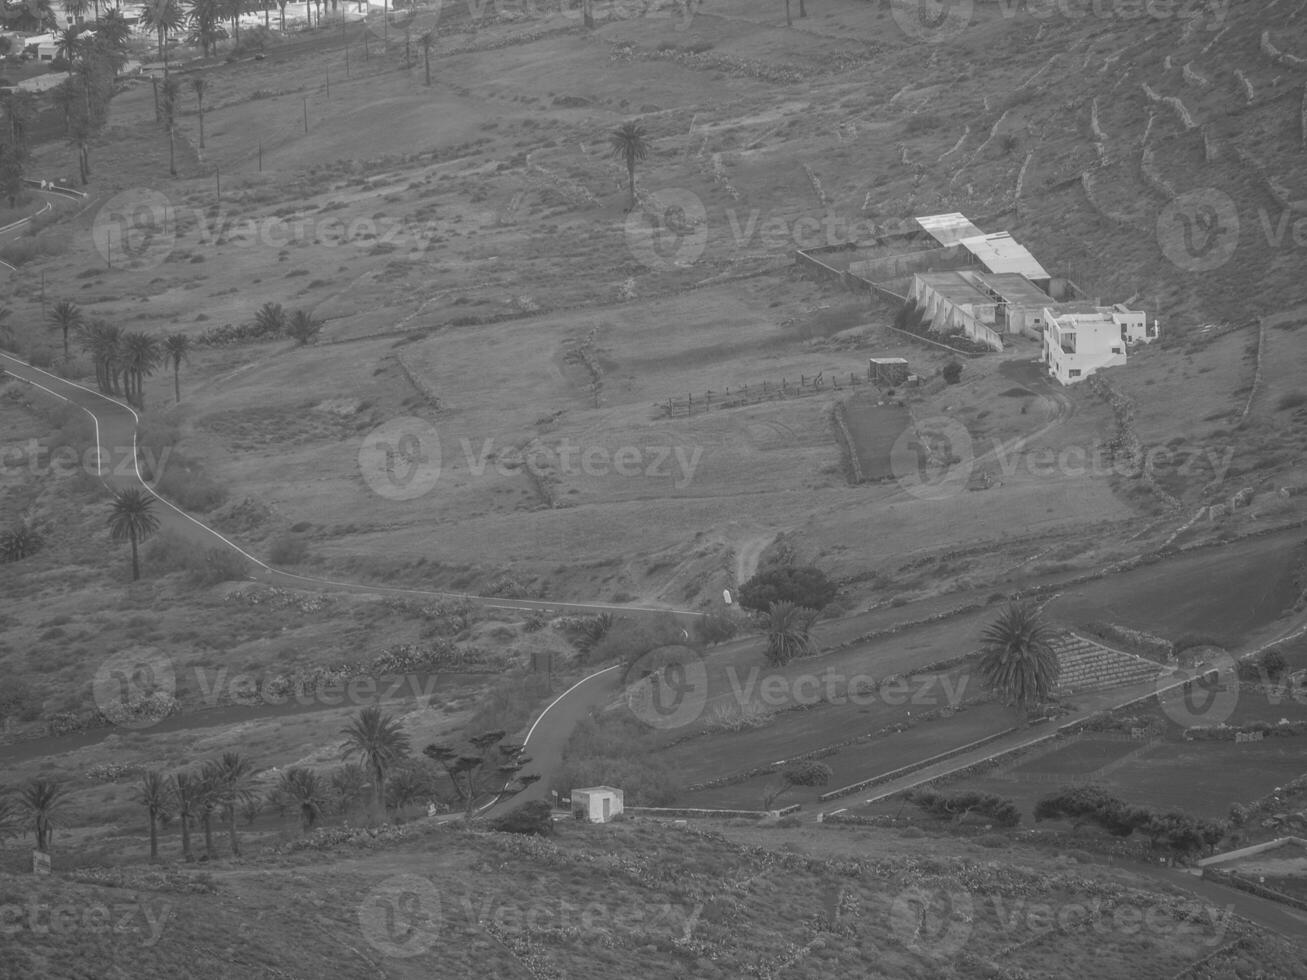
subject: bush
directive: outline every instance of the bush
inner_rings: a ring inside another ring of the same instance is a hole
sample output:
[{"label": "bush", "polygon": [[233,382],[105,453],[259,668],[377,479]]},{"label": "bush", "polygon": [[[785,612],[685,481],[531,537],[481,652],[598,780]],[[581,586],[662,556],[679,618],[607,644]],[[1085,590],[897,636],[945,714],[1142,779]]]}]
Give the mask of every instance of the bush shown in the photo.
[{"label": "bush", "polygon": [[820,569],[810,566],[781,566],[757,574],[742,586],[737,602],[743,608],[766,613],[774,603],[788,602],[806,608],[819,611],[835,598],[839,588]]},{"label": "bush", "polygon": [[711,646],[732,639],[738,632],[739,627],[737,621],[726,615],[719,613],[710,613],[699,620],[696,631],[698,641],[706,645]]},{"label": "bush", "polygon": [[628,664],[632,664],[648,653],[661,647],[683,644],[682,631],[671,617],[650,621],[618,616],[600,639],[586,652],[583,659],[588,665],[619,659]]},{"label": "bush", "polygon": [[1307,404],[1307,393],[1301,392],[1292,392],[1282,395],[1277,402],[1277,409],[1282,410],[1286,410],[1296,408]]},{"label": "bush", "polygon": [[497,832],[546,836],[554,834],[554,822],[550,804],[542,800],[534,800],[524,803],[491,823],[491,828]]},{"label": "bush", "polygon": [[309,549],[308,544],[303,538],[288,533],[277,536],[271,544],[269,554],[269,562],[274,565],[299,565],[307,558]]},{"label": "bush", "polygon": [[908,798],[915,805],[930,815],[944,819],[960,820],[967,815],[974,813],[988,818],[1000,826],[1011,827],[1020,823],[1021,813],[1012,800],[989,794],[970,791],[948,794],[928,789],[911,792]]},{"label": "bush", "polygon": [[227,495],[226,490],[207,476],[202,465],[179,454],[174,453],[169,457],[162,473],[157,475],[151,474],[146,478],[153,481],[153,487],[158,493],[184,509],[200,513],[211,511],[225,502]]},{"label": "bush", "polygon": [[946,383],[951,385],[959,383],[961,374],[963,369],[963,365],[955,359],[946,364],[942,370],[942,374]]}]

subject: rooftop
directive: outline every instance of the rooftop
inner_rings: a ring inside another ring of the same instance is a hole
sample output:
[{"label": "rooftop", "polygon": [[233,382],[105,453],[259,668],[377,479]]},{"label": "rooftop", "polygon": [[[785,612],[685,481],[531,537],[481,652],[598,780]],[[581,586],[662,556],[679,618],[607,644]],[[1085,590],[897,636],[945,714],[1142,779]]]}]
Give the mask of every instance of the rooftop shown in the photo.
[{"label": "rooftop", "polygon": [[976,227],[961,212],[915,217],[916,223],[942,245],[949,246],[968,238],[983,237],[984,233]]},{"label": "rooftop", "polygon": [[1023,275],[1030,279],[1049,279],[1049,275],[1026,248],[1014,240],[1007,231],[960,240],[960,244],[978,258],[991,273],[1015,273]]},{"label": "rooftop", "polygon": [[994,306],[995,302],[993,298],[973,285],[963,272],[955,271],[916,273],[913,279],[919,279],[934,292],[955,306]]},{"label": "rooftop", "polygon": [[969,274],[971,279],[983,287],[991,289],[1006,302],[1013,305],[1027,307],[1041,307],[1050,306],[1054,303],[1049,295],[1033,283],[1025,276],[1018,273],[998,273],[974,272]]}]

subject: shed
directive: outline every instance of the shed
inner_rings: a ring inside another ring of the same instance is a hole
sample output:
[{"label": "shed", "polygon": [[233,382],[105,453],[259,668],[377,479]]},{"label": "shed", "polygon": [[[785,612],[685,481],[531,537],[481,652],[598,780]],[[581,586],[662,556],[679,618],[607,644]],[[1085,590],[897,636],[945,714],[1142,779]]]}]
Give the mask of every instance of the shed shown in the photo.
[{"label": "shed", "polygon": [[608,822],[614,817],[623,813],[623,790],[606,786],[597,786],[588,788],[572,789],[571,794],[571,803],[573,814],[576,819],[596,823]]},{"label": "shed", "polygon": [[909,365],[907,359],[896,357],[870,357],[868,368],[868,377],[873,383],[891,386],[901,385],[906,382],[909,375],[908,369]]}]

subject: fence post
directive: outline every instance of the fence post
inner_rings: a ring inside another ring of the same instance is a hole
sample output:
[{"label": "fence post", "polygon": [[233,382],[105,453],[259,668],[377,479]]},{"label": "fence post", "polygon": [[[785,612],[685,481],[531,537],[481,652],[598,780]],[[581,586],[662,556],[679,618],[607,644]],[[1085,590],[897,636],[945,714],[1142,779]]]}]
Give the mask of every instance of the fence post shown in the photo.
[{"label": "fence post", "polygon": [[688,414],[692,416],[693,412],[693,396],[691,392],[688,396]]}]

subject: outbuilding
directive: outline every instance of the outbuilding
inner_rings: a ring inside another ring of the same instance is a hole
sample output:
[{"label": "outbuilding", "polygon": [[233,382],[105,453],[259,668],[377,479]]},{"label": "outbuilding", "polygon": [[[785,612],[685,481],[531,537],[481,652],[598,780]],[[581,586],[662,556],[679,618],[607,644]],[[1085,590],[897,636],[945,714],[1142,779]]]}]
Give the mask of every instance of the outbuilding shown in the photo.
[{"label": "outbuilding", "polygon": [[575,789],[571,790],[571,805],[575,819],[596,823],[605,823],[623,812],[623,790],[607,786],[597,786],[588,788]]}]

